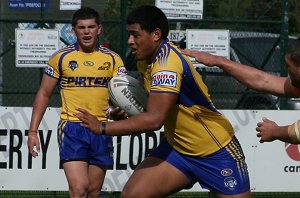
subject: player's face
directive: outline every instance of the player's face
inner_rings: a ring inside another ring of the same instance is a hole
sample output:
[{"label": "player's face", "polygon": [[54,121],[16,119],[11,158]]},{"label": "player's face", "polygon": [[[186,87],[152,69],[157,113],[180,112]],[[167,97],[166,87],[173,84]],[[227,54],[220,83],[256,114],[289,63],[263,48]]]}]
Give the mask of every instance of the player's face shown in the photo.
[{"label": "player's face", "polygon": [[132,24],[127,26],[128,36],[128,44],[132,51],[132,54],[137,57],[135,58],[138,60],[152,60],[156,51],[158,48],[157,35],[156,37],[155,32],[149,33],[146,31],[141,29],[139,24]]},{"label": "player's face", "polygon": [[78,19],[77,24],[74,28],[73,26],[73,33],[76,35],[78,44],[79,46],[79,50],[85,52],[92,52],[95,50],[98,39],[98,36],[101,32],[101,25],[98,25],[95,20],[96,19],[85,19],[83,20],[79,20]]},{"label": "player's face", "polygon": [[292,60],[289,54],[285,55],[285,57],[286,67],[289,74],[289,76],[293,85],[299,88],[300,88],[300,66],[295,65],[295,64]]}]

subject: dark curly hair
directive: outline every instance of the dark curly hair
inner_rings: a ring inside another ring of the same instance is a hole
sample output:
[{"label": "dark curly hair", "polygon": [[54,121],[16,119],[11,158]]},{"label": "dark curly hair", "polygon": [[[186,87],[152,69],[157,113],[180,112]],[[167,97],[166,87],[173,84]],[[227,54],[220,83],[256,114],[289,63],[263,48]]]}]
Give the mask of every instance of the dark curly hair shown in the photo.
[{"label": "dark curly hair", "polygon": [[156,7],[157,6],[147,5],[143,5],[136,8],[129,13],[127,17],[127,23],[128,25],[133,24],[139,24],[142,30],[144,30],[150,33],[152,32],[157,28],[161,29],[163,39],[166,39],[169,33],[169,26],[167,18],[163,11]]},{"label": "dark curly hair", "polygon": [[87,7],[82,7],[76,11],[75,12],[73,15],[72,20],[72,25],[74,28],[77,24],[78,20],[91,19],[95,19],[95,20],[98,25],[101,23],[99,13],[95,10],[91,8]]}]

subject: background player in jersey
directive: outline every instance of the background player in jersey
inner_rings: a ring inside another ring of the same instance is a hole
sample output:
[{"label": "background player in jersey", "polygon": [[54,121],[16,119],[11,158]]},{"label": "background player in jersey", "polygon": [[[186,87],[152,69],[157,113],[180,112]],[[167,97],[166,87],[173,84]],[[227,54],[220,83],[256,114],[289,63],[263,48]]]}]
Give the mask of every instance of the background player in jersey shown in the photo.
[{"label": "background player in jersey", "polygon": [[[190,56],[195,57],[198,62],[208,66],[218,66],[239,81],[249,87],[256,90],[270,93],[278,96],[293,97],[300,97],[300,39],[296,39],[288,48],[285,57],[286,66],[289,76],[287,77],[281,77],[266,73],[253,67],[241,64],[222,57],[213,55],[203,52],[186,49],[182,50],[183,53]],[[290,125],[284,126],[278,126],[275,122],[263,117],[263,121],[258,123],[256,128],[258,137],[260,138],[260,142],[270,142],[276,140],[280,140],[289,143],[300,144],[300,120]]]},{"label": "background player in jersey", "polygon": [[136,168],[123,189],[122,197],[165,197],[182,189],[192,187],[197,181],[204,188],[208,188],[214,197],[250,197],[250,191],[249,178],[244,156],[240,145],[234,134],[232,126],[226,117],[216,110],[211,100],[206,86],[188,58],[182,55],[179,49],[167,39],[169,30],[167,18],[161,10],[154,6],[140,6],[132,11],[127,18],[128,43],[137,60],[146,62],[140,69],[143,74],[145,86],[149,93],[147,112],[118,121],[110,122],[101,122],[86,110],[80,107],[75,115],[83,121],[82,125],[100,135],[125,135],[158,130],[164,125],[165,138],[155,150]]},{"label": "background player in jersey", "polygon": [[98,121],[107,121],[105,113],[102,109],[108,106],[108,82],[114,75],[126,73],[123,62],[117,54],[103,47],[98,44],[98,37],[102,29],[100,22],[99,15],[95,10],[87,7],[83,7],[75,12],[72,19],[73,32],[77,38],[77,42],[64,48],[53,55],[50,59],[35,99],[33,109],[28,138],[28,150],[34,158],[39,154],[34,149],[40,150],[40,144],[37,131],[50,98],[56,86],[59,86],[62,102],[62,106],[60,120],[58,127],[58,138],[60,158],[62,163],[69,186],[69,191],[70,197],[99,197],[100,192],[106,172],[107,166],[113,165],[112,152],[112,137],[96,135],[80,125],[80,120],[74,116],[75,108],[79,107],[87,109],[92,112]]}]

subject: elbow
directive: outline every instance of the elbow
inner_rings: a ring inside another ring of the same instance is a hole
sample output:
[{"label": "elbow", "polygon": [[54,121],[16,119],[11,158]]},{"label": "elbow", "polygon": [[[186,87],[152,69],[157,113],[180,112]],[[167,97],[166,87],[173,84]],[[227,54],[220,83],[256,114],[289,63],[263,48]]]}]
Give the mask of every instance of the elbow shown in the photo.
[{"label": "elbow", "polygon": [[151,127],[150,127],[152,131],[155,131],[161,129],[164,124],[165,120],[160,118],[159,116],[158,118],[152,119],[150,123]]},{"label": "elbow", "polygon": [[154,123],[153,126],[153,131],[155,131],[161,129],[163,125],[163,123]]}]

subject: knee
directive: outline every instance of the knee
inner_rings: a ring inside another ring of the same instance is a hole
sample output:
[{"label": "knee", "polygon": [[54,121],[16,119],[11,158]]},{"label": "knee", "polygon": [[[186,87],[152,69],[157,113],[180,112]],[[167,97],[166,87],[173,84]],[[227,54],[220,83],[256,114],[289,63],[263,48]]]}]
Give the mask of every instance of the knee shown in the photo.
[{"label": "knee", "polygon": [[84,186],[80,185],[76,185],[74,186],[69,186],[69,193],[70,197],[85,197],[87,196],[88,188]]},{"label": "knee", "polygon": [[89,189],[88,192],[88,197],[91,198],[99,198],[101,193],[100,187],[99,189]]}]

